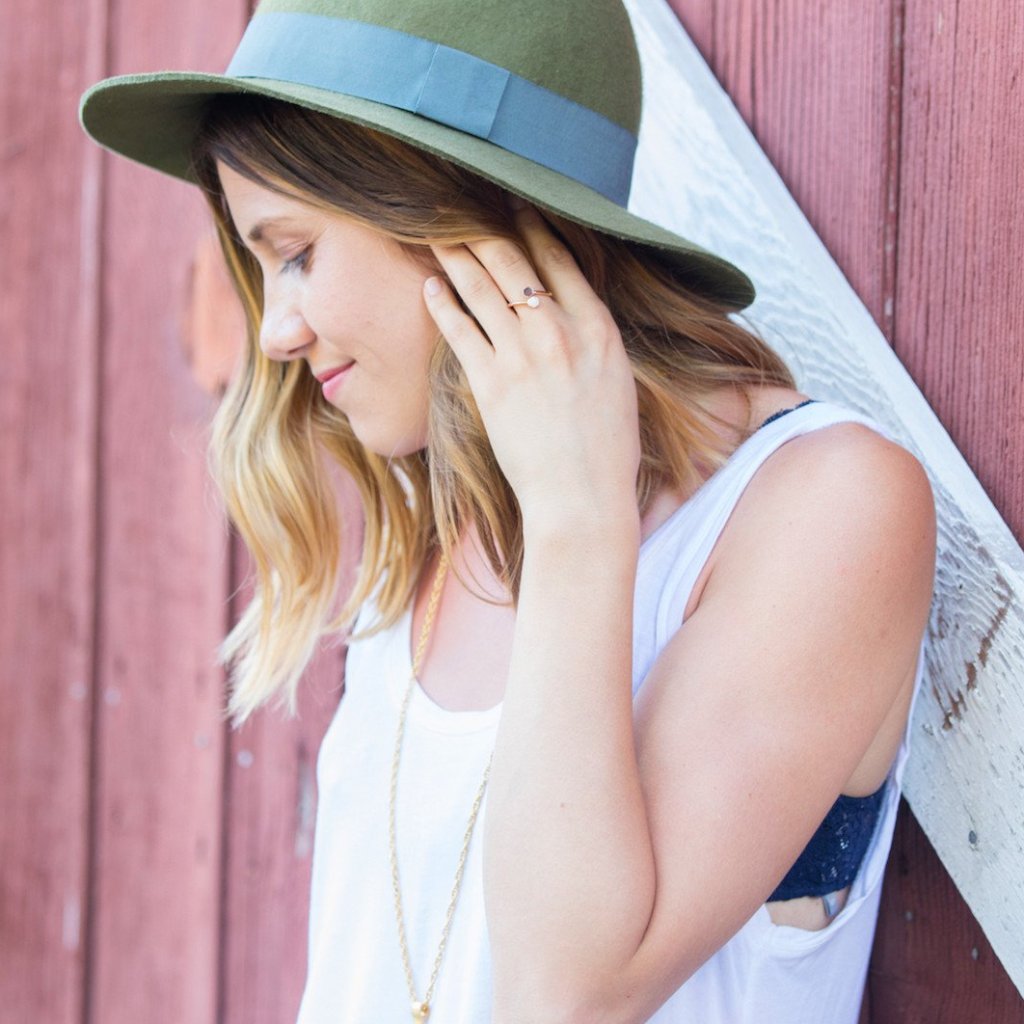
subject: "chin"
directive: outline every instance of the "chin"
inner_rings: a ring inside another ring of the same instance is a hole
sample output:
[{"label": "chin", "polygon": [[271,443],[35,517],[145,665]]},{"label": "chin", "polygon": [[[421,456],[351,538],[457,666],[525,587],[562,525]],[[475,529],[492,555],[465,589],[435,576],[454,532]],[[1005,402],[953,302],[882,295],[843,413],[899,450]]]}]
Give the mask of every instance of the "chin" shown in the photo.
[{"label": "chin", "polygon": [[389,429],[378,421],[366,423],[349,416],[350,426],[355,436],[367,450],[385,458],[401,458],[422,450],[427,446],[425,424],[421,430],[410,427],[407,431]]}]

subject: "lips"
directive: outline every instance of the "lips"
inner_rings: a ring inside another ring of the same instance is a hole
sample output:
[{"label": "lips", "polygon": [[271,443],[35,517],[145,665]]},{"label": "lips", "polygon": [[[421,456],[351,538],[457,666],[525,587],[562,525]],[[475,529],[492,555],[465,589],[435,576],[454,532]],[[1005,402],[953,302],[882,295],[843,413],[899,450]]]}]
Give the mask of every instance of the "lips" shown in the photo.
[{"label": "lips", "polygon": [[325,384],[333,378],[348,369],[354,364],[354,360],[350,360],[349,362],[335,367],[323,370],[314,374],[315,378],[322,384]]}]

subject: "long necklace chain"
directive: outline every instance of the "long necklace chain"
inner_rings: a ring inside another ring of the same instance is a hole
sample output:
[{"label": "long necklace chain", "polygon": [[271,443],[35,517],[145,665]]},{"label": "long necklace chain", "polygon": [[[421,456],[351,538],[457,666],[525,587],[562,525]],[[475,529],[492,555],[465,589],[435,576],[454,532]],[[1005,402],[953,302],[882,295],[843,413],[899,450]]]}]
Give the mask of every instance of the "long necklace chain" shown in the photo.
[{"label": "long necklace chain", "polygon": [[460,891],[470,843],[487,784],[491,766],[489,760],[474,799],[463,839],[452,889],[443,925],[441,937],[428,984],[422,1000],[417,996],[405,927],[397,858],[396,816],[398,775],[407,712],[420,670],[446,576],[448,565],[446,557],[442,555],[436,572],[412,666],[412,670],[400,711],[391,770],[389,797],[389,853],[396,919],[403,966],[410,998],[413,1021],[426,1021],[431,1009],[430,1005],[451,927],[454,913]]}]

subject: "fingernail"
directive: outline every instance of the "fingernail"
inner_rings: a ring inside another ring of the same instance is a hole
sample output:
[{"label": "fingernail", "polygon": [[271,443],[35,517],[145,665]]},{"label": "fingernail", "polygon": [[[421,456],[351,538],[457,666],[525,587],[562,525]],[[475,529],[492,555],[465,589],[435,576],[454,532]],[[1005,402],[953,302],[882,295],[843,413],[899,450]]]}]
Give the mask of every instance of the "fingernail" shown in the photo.
[{"label": "fingernail", "polygon": [[437,296],[441,291],[442,285],[438,277],[429,277],[425,283],[425,291],[428,296]]}]

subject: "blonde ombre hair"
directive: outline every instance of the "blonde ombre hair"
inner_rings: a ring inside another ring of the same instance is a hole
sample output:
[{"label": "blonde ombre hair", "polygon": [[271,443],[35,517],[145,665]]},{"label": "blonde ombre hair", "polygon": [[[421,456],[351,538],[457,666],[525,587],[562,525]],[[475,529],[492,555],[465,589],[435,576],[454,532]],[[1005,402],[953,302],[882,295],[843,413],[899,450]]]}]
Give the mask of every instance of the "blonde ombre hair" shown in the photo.
[{"label": "blonde ombre hair", "polygon": [[[436,548],[450,552],[467,523],[474,523],[494,572],[516,599],[523,558],[521,519],[514,494],[499,469],[460,364],[447,344],[437,344],[430,368],[430,404],[427,449],[392,460],[367,450],[355,437],[343,413],[328,403],[303,360],[282,364],[265,357],[258,344],[262,303],[260,267],[234,230],[216,170],[218,160],[257,183],[351,216],[400,242],[430,273],[438,270],[428,244],[456,245],[495,236],[518,240],[504,189],[467,170],[379,132],[285,103],[254,97],[219,98],[208,111],[195,151],[195,172],[212,208],[223,250],[247,315],[249,342],[214,419],[209,461],[229,514],[254,559],[254,597],[221,646],[221,658],[233,668],[228,710],[237,723],[273,697],[294,713],[297,684],[321,638],[351,629],[359,610],[371,597],[378,614],[365,633],[394,624],[411,602],[425,561]],[[642,453],[636,493],[641,513],[665,487],[690,493],[732,453],[716,427],[729,426],[704,407],[712,393],[724,386],[795,385],[791,373],[777,354],[661,260],[656,252],[545,213],[619,326],[637,383]],[[352,475],[364,512],[363,549],[355,584],[338,609],[341,529],[330,463]]]}]

